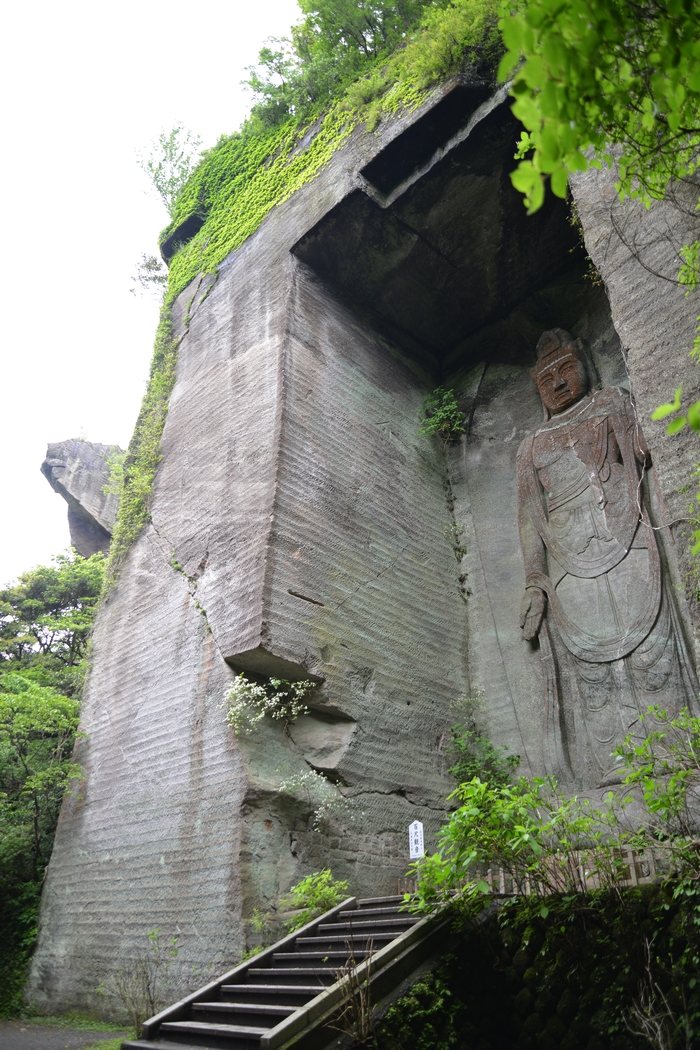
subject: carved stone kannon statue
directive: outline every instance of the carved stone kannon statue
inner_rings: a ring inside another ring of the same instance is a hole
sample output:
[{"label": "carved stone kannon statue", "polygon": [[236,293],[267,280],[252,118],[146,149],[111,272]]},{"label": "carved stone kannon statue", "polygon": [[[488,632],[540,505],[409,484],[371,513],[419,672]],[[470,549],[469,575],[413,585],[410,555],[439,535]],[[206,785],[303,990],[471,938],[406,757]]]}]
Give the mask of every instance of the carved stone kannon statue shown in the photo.
[{"label": "carved stone kannon statue", "polygon": [[594,784],[614,780],[612,750],[628,732],[642,734],[639,715],[652,703],[674,712],[697,701],[697,678],[680,619],[664,570],[657,535],[650,518],[645,474],[651,459],[632,404],[625,391],[617,388],[591,389],[592,383],[582,344],[562,329],[552,329],[540,337],[533,376],[544,407],[546,421],[520,444],[517,461],[519,525],[526,577],[520,622],[525,640],[539,642],[546,692],[545,738],[548,772]]}]

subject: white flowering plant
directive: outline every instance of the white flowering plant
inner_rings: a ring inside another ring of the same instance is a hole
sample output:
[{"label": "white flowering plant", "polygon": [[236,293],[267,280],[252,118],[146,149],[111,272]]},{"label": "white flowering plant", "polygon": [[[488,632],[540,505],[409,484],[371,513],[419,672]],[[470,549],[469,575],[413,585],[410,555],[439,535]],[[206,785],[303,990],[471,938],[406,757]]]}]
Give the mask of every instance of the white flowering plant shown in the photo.
[{"label": "white flowering plant", "polygon": [[261,721],[266,717],[283,722],[285,730],[300,716],[308,713],[309,709],[305,702],[305,698],[314,687],[314,683],[307,680],[294,682],[272,677],[263,682],[254,681],[241,674],[237,674],[225,696],[226,720],[236,736],[248,735],[255,731]]},{"label": "white flowering plant", "polygon": [[308,769],[288,777],[280,782],[278,790],[281,794],[304,796],[312,809],[311,829],[318,833],[333,818],[339,819],[343,817],[350,819],[364,817],[364,812],[357,812],[353,804],[353,800],[343,795],[339,788],[324,774],[313,769]]}]

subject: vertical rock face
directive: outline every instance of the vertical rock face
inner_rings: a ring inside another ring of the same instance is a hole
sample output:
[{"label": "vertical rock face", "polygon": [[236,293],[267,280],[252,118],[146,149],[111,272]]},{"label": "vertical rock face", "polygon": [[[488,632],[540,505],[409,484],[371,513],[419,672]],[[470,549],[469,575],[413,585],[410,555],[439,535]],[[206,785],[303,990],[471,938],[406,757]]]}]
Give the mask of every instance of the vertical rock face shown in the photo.
[{"label": "vertical rock face", "polygon": [[675,548],[684,588],[697,626],[698,618],[696,571],[689,553],[689,535],[698,525],[691,470],[697,458],[697,436],[688,428],[672,438],[666,432],[665,423],[650,423],[649,416],[658,404],[672,400],[675,389],[682,384],[685,406],[700,398],[700,369],[689,360],[699,310],[697,290],[691,295],[677,282],[681,246],[700,238],[700,218],[697,211],[697,188],[689,184],[676,186],[666,201],[655,202],[649,210],[637,203],[618,201],[615,191],[615,172],[608,169],[576,175],[572,180],[572,191],[583,229],[586,248],[603,281],[623,353],[629,380],[651,449],[659,500],[663,507],[663,523],[670,523],[663,535]]},{"label": "vertical rock face", "polygon": [[80,439],[70,439],[65,441],[49,444],[41,470],[54,490],[64,498],[68,505],[68,519],[72,546],[84,557],[108,549],[118,507],[118,496],[105,490],[109,483],[110,457],[121,452],[118,447],[99,444]]},{"label": "vertical rock face", "polygon": [[[175,304],[178,367],[151,504],[151,522],[134,545],[97,623],[78,754],[86,775],[64,805],[44,895],[41,936],[32,971],[31,998],[45,1009],[87,1004],[95,983],[142,952],[149,929],[179,935],[182,968],[202,977],[239,957],[253,910],[274,911],[287,888],[307,872],[329,866],[359,894],[390,892],[406,868],[406,827],[416,817],[425,823],[427,849],[432,849],[450,785],[446,769],[456,701],[465,698],[498,743],[509,745],[535,771],[541,768],[542,708],[535,657],[518,636],[517,611],[523,580],[516,528],[515,451],[539,409],[527,372],[541,328],[560,324],[589,339],[601,370],[615,383],[625,370],[603,289],[587,286],[562,205],[553,203],[530,225],[506,177],[515,130],[502,100],[467,91],[439,123],[446,140],[433,143],[417,115],[386,128],[381,139],[358,133],[315,181],[270,215],[257,234],[224,262],[218,275],[190,286]],[[235,737],[224,722],[224,697],[237,671],[315,681],[309,712],[288,729],[268,720],[250,737]],[[438,381],[458,387],[468,412],[467,438],[449,450],[417,433],[421,402]]]}]

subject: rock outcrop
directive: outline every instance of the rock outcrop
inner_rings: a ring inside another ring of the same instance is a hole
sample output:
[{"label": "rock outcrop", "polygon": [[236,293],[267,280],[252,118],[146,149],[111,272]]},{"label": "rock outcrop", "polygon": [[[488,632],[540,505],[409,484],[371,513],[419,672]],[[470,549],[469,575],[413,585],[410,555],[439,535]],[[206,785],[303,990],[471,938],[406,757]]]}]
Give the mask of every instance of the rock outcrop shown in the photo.
[{"label": "rock outcrop", "polygon": [[110,471],[110,459],[121,452],[118,446],[100,444],[80,439],[69,439],[65,441],[49,444],[41,470],[54,490],[65,499],[68,505],[68,521],[72,546],[85,558],[97,552],[108,550],[118,508],[118,496],[107,490]]},{"label": "rock outcrop", "polygon": [[[543,770],[543,700],[539,654],[519,635],[518,608],[525,577],[518,540],[514,461],[519,443],[542,415],[529,371],[540,331],[559,325],[585,338],[607,386],[626,381],[626,363],[604,288],[586,281],[586,263],[563,202],[553,200],[529,220],[508,178],[517,131],[503,94],[451,83],[418,112],[389,121],[377,134],[357,131],[315,180],[270,214],[259,230],[219,268],[182,292],[173,309],[179,361],[151,503],[151,521],[136,541],[99,616],[76,756],[86,776],[64,803],[45,889],[30,995],[42,1009],[86,1005],[97,982],[141,953],[149,930],[179,934],[182,967],[217,972],[241,955],[252,912],[275,913],[280,896],[303,874],[328,865],[360,895],[391,892],[407,866],[407,825],[420,818],[430,850],[446,806],[451,725],[474,716],[533,773]],[[315,681],[310,712],[288,729],[269,720],[251,737],[235,737],[224,721],[225,694],[237,671]],[[458,389],[466,412],[467,434],[448,450],[417,432],[421,403],[438,383]],[[645,362],[629,362],[634,393],[636,367],[641,381],[663,351],[647,333]],[[680,300],[656,297],[657,314],[683,309]],[[632,278],[628,295],[645,298],[644,280],[644,271]],[[647,428],[654,456],[666,437]],[[688,463],[665,481],[677,490]],[[613,303],[621,317],[624,287]]]}]

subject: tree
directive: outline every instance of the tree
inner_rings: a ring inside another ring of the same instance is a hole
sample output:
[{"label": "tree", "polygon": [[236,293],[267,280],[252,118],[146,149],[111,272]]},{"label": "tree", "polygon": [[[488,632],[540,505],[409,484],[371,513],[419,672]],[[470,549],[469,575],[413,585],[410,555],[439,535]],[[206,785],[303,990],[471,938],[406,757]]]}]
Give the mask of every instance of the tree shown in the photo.
[{"label": "tree", "polygon": [[133,284],[130,290],[132,294],[145,293],[153,294],[158,300],[162,300],[167,287],[168,277],[167,268],[157,256],[143,252],[138,262],[136,272],[132,277]]},{"label": "tree", "polygon": [[0,1015],[18,1005],[26,962],[34,942],[37,909],[42,877],[49,858],[61,800],[68,781],[79,774],[79,768],[70,758],[78,722],[78,701],[84,673],[89,635],[102,586],[104,556],[98,553],[89,558],[67,555],[58,557],[53,565],[36,568],[22,575],[17,583],[0,591]]},{"label": "tree", "polygon": [[105,556],[97,554],[89,558],[69,555],[59,555],[52,566],[41,566],[22,575],[16,585],[0,590],[0,676],[8,671],[19,673],[40,684],[49,685],[69,696],[75,696],[79,691],[84,668],[83,662],[96,607],[101,591]]},{"label": "tree", "polygon": [[336,96],[340,88],[360,73],[371,62],[394,51],[418,23],[427,7],[445,7],[449,0],[298,0],[305,18],[291,30],[291,39],[272,39],[259,53],[259,66],[249,68],[248,84],[257,99],[252,118],[266,125],[275,125],[292,114],[303,115]]},{"label": "tree", "polygon": [[519,150],[520,162],[512,177],[514,186],[523,193],[530,213],[542,206],[547,177],[556,196],[565,197],[568,174],[605,163],[617,163],[619,196],[650,200],[664,196],[671,180],[690,178],[697,171],[700,140],[700,38],[697,33],[697,7],[693,0],[517,0],[512,4],[504,2],[500,24],[506,50],[498,71],[502,79],[512,75],[513,112],[525,127]]},{"label": "tree", "polygon": [[22,675],[10,672],[0,675],[0,866],[5,884],[34,882],[39,879],[49,858],[55,825],[64,788],[70,778],[78,775],[80,769],[69,760],[78,720],[78,702],[48,686],[43,686]]},{"label": "tree", "polygon": [[182,125],[178,125],[168,132],[162,132],[152,146],[149,153],[139,158],[140,166],[149,178],[172,218],[175,200],[198,162],[201,143],[201,139]]}]

